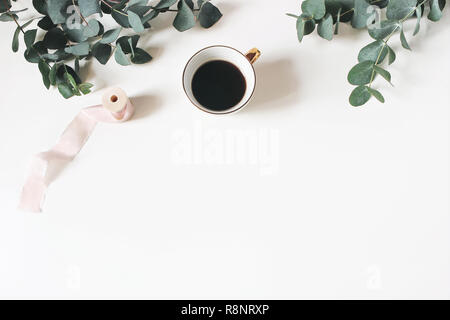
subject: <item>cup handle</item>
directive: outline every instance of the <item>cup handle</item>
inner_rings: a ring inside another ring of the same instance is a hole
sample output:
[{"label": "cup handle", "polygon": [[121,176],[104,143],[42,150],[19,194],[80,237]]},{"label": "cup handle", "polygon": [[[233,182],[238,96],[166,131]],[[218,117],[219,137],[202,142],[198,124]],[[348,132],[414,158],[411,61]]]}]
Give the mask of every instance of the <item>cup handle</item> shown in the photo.
[{"label": "cup handle", "polygon": [[261,55],[261,52],[256,48],[253,48],[245,55],[252,65]]}]

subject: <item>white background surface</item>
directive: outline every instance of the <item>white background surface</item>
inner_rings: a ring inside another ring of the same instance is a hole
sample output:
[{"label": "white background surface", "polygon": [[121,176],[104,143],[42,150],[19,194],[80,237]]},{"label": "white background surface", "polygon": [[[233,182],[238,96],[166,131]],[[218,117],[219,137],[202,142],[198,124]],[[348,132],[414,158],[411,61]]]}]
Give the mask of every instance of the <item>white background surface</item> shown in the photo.
[{"label": "white background surface", "polygon": [[[403,51],[396,36],[393,43],[399,54],[391,70],[395,89],[378,79],[376,83],[388,100],[384,105],[374,101],[361,108],[349,107],[347,100],[352,87],[346,83],[347,72],[356,62],[358,50],[371,41],[366,32],[353,31],[349,26],[341,26],[341,34],[330,43],[313,34],[297,44],[294,19],[285,16],[285,12],[299,12],[300,1],[216,0],[225,17],[209,31],[198,27],[181,35],[171,27],[171,13],[158,18],[140,44],[154,56],[153,62],[143,66],[121,67],[111,60],[105,68],[93,61],[88,77],[99,90],[88,96],[65,101],[55,90],[46,92],[36,65],[25,63],[22,54],[12,54],[10,47],[14,24],[0,24],[1,51],[0,184],[0,298],[25,298],[450,298],[449,184],[450,16],[448,5],[439,24],[424,20],[421,33],[409,42],[414,52]],[[132,98],[137,110],[136,119],[121,125],[99,125],[80,155],[59,175],[49,189],[43,215],[16,211],[19,194],[33,154],[51,147],[81,107],[100,103],[101,89],[111,85],[121,85]],[[226,44],[243,51],[255,46],[264,53],[255,66],[259,79],[254,101],[238,114],[225,117],[205,115],[188,103],[181,86],[181,74],[186,61],[196,51],[211,44]],[[261,152],[252,163],[240,150],[221,148],[221,139],[230,133],[239,135],[245,132],[258,137],[252,146]],[[221,164],[218,158],[210,157],[211,146],[229,156],[231,151],[245,157],[242,163]],[[173,156],[181,146],[195,154],[190,162]]]}]

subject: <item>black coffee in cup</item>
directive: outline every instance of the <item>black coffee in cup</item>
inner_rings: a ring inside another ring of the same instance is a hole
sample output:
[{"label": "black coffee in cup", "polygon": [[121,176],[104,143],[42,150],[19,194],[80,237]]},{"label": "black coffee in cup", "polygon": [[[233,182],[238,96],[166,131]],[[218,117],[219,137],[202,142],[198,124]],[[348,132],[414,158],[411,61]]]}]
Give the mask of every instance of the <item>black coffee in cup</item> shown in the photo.
[{"label": "black coffee in cup", "polygon": [[204,107],[213,111],[225,111],[239,104],[244,96],[247,87],[245,78],[241,71],[233,64],[229,62],[221,60],[213,60],[201,65],[196,71],[192,79],[192,92],[197,101]]}]

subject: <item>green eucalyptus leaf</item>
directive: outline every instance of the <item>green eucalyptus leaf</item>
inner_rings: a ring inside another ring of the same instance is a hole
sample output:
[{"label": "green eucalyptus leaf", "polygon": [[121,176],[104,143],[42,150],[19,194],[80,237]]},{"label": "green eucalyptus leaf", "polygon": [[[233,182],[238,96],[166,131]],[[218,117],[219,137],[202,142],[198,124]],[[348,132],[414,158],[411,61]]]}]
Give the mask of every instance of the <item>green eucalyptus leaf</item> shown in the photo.
[{"label": "green eucalyptus leaf", "polygon": [[375,17],[374,12],[369,10],[368,10],[371,5],[369,4],[367,0],[355,0],[354,14],[353,15],[351,23],[353,27],[358,29],[365,28],[370,24],[372,23]]},{"label": "green eucalyptus leaf", "polygon": [[48,90],[50,86],[50,81],[49,77],[50,69],[49,65],[43,60],[41,59],[38,64],[38,67],[42,76],[43,81],[44,85]]},{"label": "green eucalyptus leaf", "polygon": [[368,87],[367,89],[372,96],[376,98],[376,99],[382,103],[386,102],[385,101],[385,100],[382,94],[378,91],[372,88]]},{"label": "green eucalyptus leaf", "polygon": [[297,35],[299,42],[301,42],[304,36],[305,32],[305,21],[302,17],[298,17],[296,24],[297,34]]},{"label": "green eucalyptus leaf", "polygon": [[48,15],[51,19],[52,21],[55,25],[60,24],[62,24],[66,22],[68,14],[67,13],[67,7],[72,4],[71,0],[46,0],[47,4],[47,9]]},{"label": "green eucalyptus leaf", "polygon": [[369,91],[369,87],[367,86],[362,85],[355,88],[352,92],[349,99],[350,104],[355,107],[363,105],[370,100],[371,96],[371,94]]},{"label": "green eucalyptus leaf", "polygon": [[408,50],[412,50],[411,49],[408,43],[404,33],[403,28],[400,33],[400,37],[401,43],[404,48]]},{"label": "green eucalyptus leaf", "polygon": [[148,62],[152,60],[152,57],[144,50],[140,48],[135,48],[131,58],[131,62],[135,64],[143,64]]},{"label": "green eucalyptus leaf", "polygon": [[439,4],[439,0],[430,0],[430,11],[428,15],[428,19],[435,22],[439,21],[442,17],[443,13],[442,14],[442,10]]},{"label": "green eucalyptus leaf", "polygon": [[101,12],[100,7],[100,1],[94,0],[78,0],[78,3],[80,11],[83,17],[87,17],[93,14]]},{"label": "green eucalyptus leaf", "polygon": [[84,42],[73,46],[70,46],[65,48],[65,52],[72,54],[76,56],[84,56],[89,54],[89,44],[88,42]]},{"label": "green eucalyptus leaf", "polygon": [[38,12],[41,14],[46,15],[48,15],[48,10],[47,1],[45,0],[33,0],[32,2],[33,6],[36,10]]},{"label": "green eucalyptus leaf", "polygon": [[419,5],[416,9],[416,17],[417,19],[414,32],[413,34],[414,36],[418,34],[420,30],[420,21],[422,17],[422,7],[420,6]]},{"label": "green eucalyptus leaf", "polygon": [[[116,42],[116,45],[120,45],[122,49],[122,51],[126,54],[132,53],[133,49],[137,47],[137,44],[140,37],[139,35],[134,35],[132,36],[123,36],[119,38]],[[131,42],[131,47],[130,45]]]},{"label": "green eucalyptus leaf", "polygon": [[395,20],[400,20],[405,18],[413,13],[414,13],[417,4],[417,0],[390,0],[386,10],[386,15],[388,19]]},{"label": "green eucalyptus leaf", "polygon": [[376,40],[382,40],[389,36],[393,33],[400,28],[398,21],[392,20],[382,20],[379,25],[371,25],[371,28],[369,28],[369,35]]},{"label": "green eucalyptus leaf", "polygon": [[331,41],[333,36],[333,19],[331,15],[332,14],[327,13],[325,16],[320,22],[317,29],[319,36],[320,36],[325,39]]},{"label": "green eucalyptus leaf", "polygon": [[49,80],[51,85],[56,85],[56,73],[59,65],[56,63],[54,63],[50,70],[49,75]]},{"label": "green eucalyptus leaf", "polygon": [[129,20],[128,19],[128,15],[119,10],[119,12],[115,10],[114,9],[111,13],[112,18],[121,26],[125,28],[130,28]]},{"label": "green eucalyptus leaf", "polygon": [[24,35],[24,41],[27,49],[28,49],[33,45],[36,38],[37,29],[33,29],[31,30],[27,30]]},{"label": "green eucalyptus leaf", "polygon": [[358,56],[358,61],[360,62],[367,61],[371,61],[378,64],[383,62],[385,58],[388,53],[388,49],[384,42],[380,40],[376,40],[368,45],[361,49]]},{"label": "green eucalyptus leaf", "polygon": [[208,2],[207,2],[202,5],[201,6],[198,16],[198,21],[199,19],[200,25],[204,28],[209,28],[214,25],[217,21],[219,21],[222,16],[222,14],[218,8],[212,4]]},{"label": "green eucalyptus leaf", "polygon": [[390,66],[396,59],[396,55],[392,48],[388,46],[387,45],[388,49],[388,62]]},{"label": "green eucalyptus leaf", "polygon": [[363,61],[354,66],[350,71],[348,75],[348,82],[354,85],[364,85],[370,83],[372,79],[374,66],[374,62],[372,61]]},{"label": "green eucalyptus leaf", "polygon": [[123,51],[120,45],[121,44],[117,44],[115,52],[115,59],[117,63],[123,66],[126,66],[131,64],[131,63],[126,55]]},{"label": "green eucalyptus leaf", "polygon": [[92,91],[90,90],[93,86],[93,84],[89,83],[83,83],[78,86],[78,87],[81,92],[81,93],[85,95],[90,93]]},{"label": "green eucalyptus leaf", "polygon": [[130,26],[131,26],[136,33],[140,33],[144,31],[144,27],[140,18],[139,15],[132,11],[128,11],[128,18]]},{"label": "green eucalyptus leaf", "polygon": [[92,48],[92,55],[103,65],[107,63],[111,56],[112,47],[108,44],[104,44],[100,42],[97,42]]},{"label": "green eucalyptus leaf", "polygon": [[1,0],[0,3],[0,13],[6,12],[7,11],[11,8],[11,4],[10,0]]},{"label": "green eucalyptus leaf", "polygon": [[48,16],[44,16],[38,23],[38,27],[44,30],[48,30],[47,31],[55,27],[57,27],[56,26]]},{"label": "green eucalyptus leaf", "polygon": [[315,29],[316,25],[315,21],[312,17],[302,13],[300,17],[304,19],[304,35],[308,35],[312,33]]},{"label": "green eucalyptus leaf", "polygon": [[105,32],[100,42],[101,43],[107,44],[116,41],[122,29],[120,28],[115,28],[117,29],[112,29]]},{"label": "green eucalyptus leaf", "polygon": [[391,74],[386,70],[382,68],[377,65],[376,64],[373,68],[375,72],[379,74],[387,81],[392,85],[391,80]]},{"label": "green eucalyptus leaf", "polygon": [[64,33],[61,29],[57,28],[53,28],[46,33],[43,40],[44,45],[49,49],[59,49],[64,48],[67,42],[67,39]]},{"label": "green eucalyptus leaf", "polygon": [[88,23],[84,30],[83,35],[88,38],[91,37],[97,37],[100,32],[101,26],[100,28],[100,23],[95,19],[91,19]]},{"label": "green eucalyptus leaf", "polygon": [[162,0],[153,8],[158,9],[167,9],[169,8],[177,2],[179,0]]},{"label": "green eucalyptus leaf", "polygon": [[58,84],[58,89],[61,95],[66,99],[67,99],[74,96],[74,94],[71,87],[65,83],[62,83]]},{"label": "green eucalyptus leaf", "polygon": [[193,13],[189,6],[186,4],[185,0],[180,0],[178,3],[178,11],[176,16],[173,22],[173,25],[178,31],[183,32],[190,29],[195,26],[195,18]]},{"label": "green eucalyptus leaf", "polygon": [[325,2],[324,0],[304,0],[301,6],[303,13],[313,17],[314,19],[318,20],[322,19],[325,15],[326,11]]},{"label": "green eucalyptus leaf", "polygon": [[339,31],[339,27],[341,16],[342,8],[339,8],[337,12],[336,21],[335,27],[334,34],[337,35]]},{"label": "green eucalyptus leaf", "polygon": [[40,60],[42,55],[46,54],[48,51],[43,41],[38,41],[29,49],[24,52],[24,56],[27,61],[31,63],[39,63],[39,59]]},{"label": "green eucalyptus leaf", "polygon": [[17,52],[19,48],[19,35],[21,30],[18,26],[15,30],[13,37],[12,44],[12,50],[13,52]]}]

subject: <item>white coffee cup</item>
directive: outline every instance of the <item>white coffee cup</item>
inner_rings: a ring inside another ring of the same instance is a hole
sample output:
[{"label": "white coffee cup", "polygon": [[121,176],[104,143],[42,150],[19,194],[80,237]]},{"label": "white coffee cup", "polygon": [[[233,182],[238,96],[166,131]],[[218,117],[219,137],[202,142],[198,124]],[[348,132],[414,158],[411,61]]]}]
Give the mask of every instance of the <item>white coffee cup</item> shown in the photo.
[{"label": "white coffee cup", "polygon": [[[183,86],[185,93],[194,106],[205,112],[213,114],[228,114],[236,112],[244,107],[252,98],[256,85],[256,74],[252,64],[260,57],[260,52],[257,48],[251,49],[246,55],[231,47],[220,45],[216,45],[214,46],[206,47],[196,53],[190,58],[185,67],[182,78]],[[246,81],[246,90],[243,97],[240,102],[228,109],[221,111],[212,110],[199,103],[195,97],[192,90],[192,80],[197,70],[206,63],[215,60],[222,60],[231,63],[239,69]]]}]

